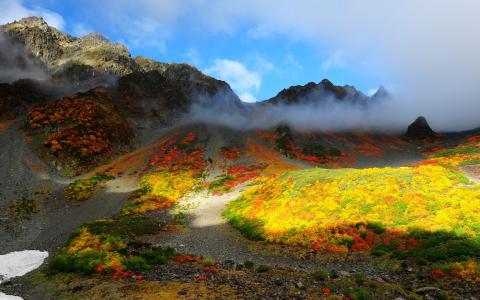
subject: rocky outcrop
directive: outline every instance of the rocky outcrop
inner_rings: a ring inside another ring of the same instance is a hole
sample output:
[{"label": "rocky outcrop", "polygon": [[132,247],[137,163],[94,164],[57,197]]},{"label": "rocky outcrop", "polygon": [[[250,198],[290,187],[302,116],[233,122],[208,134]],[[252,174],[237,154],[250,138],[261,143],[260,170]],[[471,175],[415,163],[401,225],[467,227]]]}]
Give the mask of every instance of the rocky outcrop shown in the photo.
[{"label": "rocky outcrop", "polygon": [[63,72],[72,66],[79,65],[85,65],[90,66],[100,72],[104,72],[119,75],[124,75],[139,69],[138,68],[127,49],[124,45],[112,43],[99,34],[93,33],[80,38],[77,38],[62,32],[55,28],[51,27],[40,17],[30,17],[11,23],[0,26],[0,30],[4,32],[11,38],[21,42],[29,48],[35,56],[45,63],[48,68],[50,73]]},{"label": "rocky outcrop", "polygon": [[150,59],[142,56],[138,56],[135,58],[135,62],[143,72],[157,71],[161,73],[165,72],[169,64],[155,61],[156,60]]},{"label": "rocky outcrop", "polygon": [[[127,76],[122,82],[132,82],[132,85],[123,85],[137,88],[141,86],[150,89],[144,94],[171,94],[170,91],[160,91],[161,88],[166,86],[170,89],[177,89],[183,96],[177,99],[180,106],[184,104],[184,96],[193,101],[217,101],[221,98],[237,106],[241,106],[241,102],[226,82],[207,76],[191,65],[174,63],[170,64],[158,62],[151,59],[140,56],[133,59],[128,50],[124,45],[113,43],[98,33],[92,33],[80,38],[71,36],[49,26],[41,17],[28,17],[15,22],[0,26],[0,30],[7,34],[9,38],[23,44],[32,52],[33,56],[45,64],[49,73],[56,82],[66,83],[78,87],[75,91],[84,91],[97,86],[106,86],[120,77]],[[158,87],[153,87],[152,78],[157,77],[160,83]],[[144,84],[138,80],[143,77],[147,80]],[[133,93],[138,95],[138,91],[134,90]],[[146,74],[153,71],[158,73]],[[220,93],[222,97],[215,97]]]},{"label": "rocky outcrop", "polygon": [[406,137],[409,139],[414,140],[421,140],[429,138],[433,138],[438,136],[438,134],[432,130],[427,121],[425,117],[421,116],[420,115],[413,123],[409,125],[406,133]]},{"label": "rocky outcrop", "polygon": [[340,86],[335,85],[327,79],[324,79],[317,84],[313,82],[308,83],[302,86],[292,86],[283,90],[274,97],[264,102],[266,103],[273,104],[284,104],[288,105],[293,104],[321,104],[332,100],[347,103],[361,104],[363,105],[367,104],[370,98],[365,95],[353,87],[348,85]]},{"label": "rocky outcrop", "polygon": [[80,69],[85,70],[89,68],[79,67],[83,65],[90,67],[92,71],[102,72],[122,76],[135,72],[142,72],[157,71],[170,79],[184,82],[193,81],[192,87],[202,86],[201,90],[215,92],[218,88],[228,86],[225,82],[217,80],[202,73],[197,69],[187,64],[168,64],[159,62],[140,56],[133,59],[125,45],[113,43],[98,33],[92,33],[79,38],[63,33],[55,28],[49,26],[41,17],[29,17],[18,21],[0,26],[0,30],[4,32],[10,37],[26,45],[33,53],[37,57],[47,65],[51,73],[75,71]]}]

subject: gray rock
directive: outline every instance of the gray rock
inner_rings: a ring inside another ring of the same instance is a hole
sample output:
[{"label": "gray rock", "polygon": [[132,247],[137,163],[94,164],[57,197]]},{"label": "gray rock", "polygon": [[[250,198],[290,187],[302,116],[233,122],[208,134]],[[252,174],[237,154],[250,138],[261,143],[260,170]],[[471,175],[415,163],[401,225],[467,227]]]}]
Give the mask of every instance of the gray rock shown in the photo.
[{"label": "gray rock", "polygon": [[439,293],[437,292],[441,292],[441,289],[440,289],[436,287],[426,286],[428,287],[423,287],[416,290],[417,293],[422,294],[426,294],[434,292]]}]

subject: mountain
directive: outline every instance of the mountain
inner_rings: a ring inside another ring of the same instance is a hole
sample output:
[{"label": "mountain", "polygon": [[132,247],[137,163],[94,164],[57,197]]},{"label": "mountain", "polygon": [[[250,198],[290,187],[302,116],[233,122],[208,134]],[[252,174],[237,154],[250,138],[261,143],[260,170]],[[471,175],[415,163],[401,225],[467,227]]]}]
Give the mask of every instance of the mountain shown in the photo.
[{"label": "mountain", "polygon": [[93,33],[80,38],[77,38],[62,32],[57,29],[50,26],[40,17],[28,17],[12,23],[1,26],[0,29],[12,38],[19,41],[27,46],[35,56],[45,63],[50,73],[65,72],[78,65],[84,65],[89,66],[98,71],[119,75],[124,75],[140,69],[136,63],[135,63],[126,47],[120,44],[116,44],[109,41],[99,34]]},{"label": "mountain", "polygon": [[168,80],[177,85],[181,91],[191,98],[201,96],[211,97],[220,92],[229,95],[230,100],[239,103],[241,102],[226,82],[207,76],[191,65],[185,64],[170,64],[158,62],[141,56],[133,58],[125,46],[118,43],[114,43],[97,33],[92,33],[79,38],[64,33],[50,26],[41,17],[30,17],[0,26],[0,31],[4,33],[8,39],[24,45],[39,62],[45,65],[49,75],[56,81],[72,83],[77,85],[87,82],[94,82],[86,86],[90,88],[100,85],[109,85],[111,76],[117,78],[135,73],[144,73],[152,71],[157,71]]},{"label": "mountain", "polygon": [[329,100],[335,100],[343,103],[360,104],[364,105],[368,104],[370,99],[378,99],[387,93],[383,93],[384,89],[375,97],[368,97],[354,87],[346,85],[344,86],[337,86],[327,79],[323,79],[319,84],[312,82],[302,85],[292,86],[279,92],[276,96],[265,101],[265,103],[274,104],[287,104],[285,105],[298,104],[325,103]]}]

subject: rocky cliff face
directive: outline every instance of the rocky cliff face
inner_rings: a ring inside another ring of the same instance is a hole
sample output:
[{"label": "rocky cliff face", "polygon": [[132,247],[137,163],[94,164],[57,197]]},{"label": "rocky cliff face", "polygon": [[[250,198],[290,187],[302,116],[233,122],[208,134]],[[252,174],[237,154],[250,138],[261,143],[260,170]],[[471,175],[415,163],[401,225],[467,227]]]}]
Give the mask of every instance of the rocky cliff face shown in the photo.
[{"label": "rocky cliff face", "polygon": [[176,84],[179,89],[190,98],[201,96],[211,97],[220,92],[228,94],[234,101],[241,102],[225,81],[217,80],[202,73],[197,69],[187,64],[170,64],[158,62],[141,56],[133,58],[124,45],[111,42],[98,33],[92,33],[79,38],[66,34],[50,26],[41,17],[29,17],[18,21],[0,26],[0,31],[4,32],[9,38],[23,44],[32,52],[33,56],[46,65],[49,73],[56,81],[83,82],[93,82],[88,86],[97,85],[104,85],[108,80],[98,78],[112,75],[120,77],[135,73],[144,73],[152,71],[157,71],[168,80]]},{"label": "rocky cliff face", "polygon": [[80,38],[73,37],[49,26],[42,18],[36,17],[30,17],[8,24],[2,25],[0,29],[13,39],[17,40],[26,45],[32,52],[37,57],[48,66],[50,73],[63,72],[72,66],[79,65],[87,65],[92,67],[99,71],[111,73],[117,75],[124,75],[139,69],[125,46],[113,43],[98,34],[93,33]]}]

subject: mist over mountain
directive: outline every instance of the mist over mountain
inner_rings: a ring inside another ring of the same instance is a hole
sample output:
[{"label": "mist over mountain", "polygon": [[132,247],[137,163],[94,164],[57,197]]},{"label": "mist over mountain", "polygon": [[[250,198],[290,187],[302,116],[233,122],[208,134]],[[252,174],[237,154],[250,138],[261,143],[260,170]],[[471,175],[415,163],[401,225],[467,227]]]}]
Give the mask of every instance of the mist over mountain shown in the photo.
[{"label": "mist over mountain", "polygon": [[[9,72],[10,79],[27,78],[42,79],[51,90],[52,84],[57,92],[52,94],[67,96],[79,91],[84,92],[99,86],[108,87],[128,97],[136,99],[137,109],[149,114],[162,115],[162,119],[181,118],[183,122],[209,122],[246,130],[257,128],[270,128],[286,122],[297,129],[318,130],[349,130],[361,128],[365,130],[402,132],[420,114],[425,114],[425,111],[416,111],[405,99],[391,94],[381,86],[373,96],[367,96],[352,86],[338,86],[326,79],[317,83],[311,82],[304,85],[288,87],[270,99],[253,104],[243,103],[226,82],[207,76],[191,65],[159,62],[141,56],[133,58],[125,46],[111,42],[99,34],[91,33],[79,38],[66,34],[48,25],[41,17],[29,17],[0,27],[3,34],[2,43],[15,43],[16,47],[2,47],[4,62],[15,65],[14,72]],[[19,54],[23,55],[20,64],[18,60]]]}]

